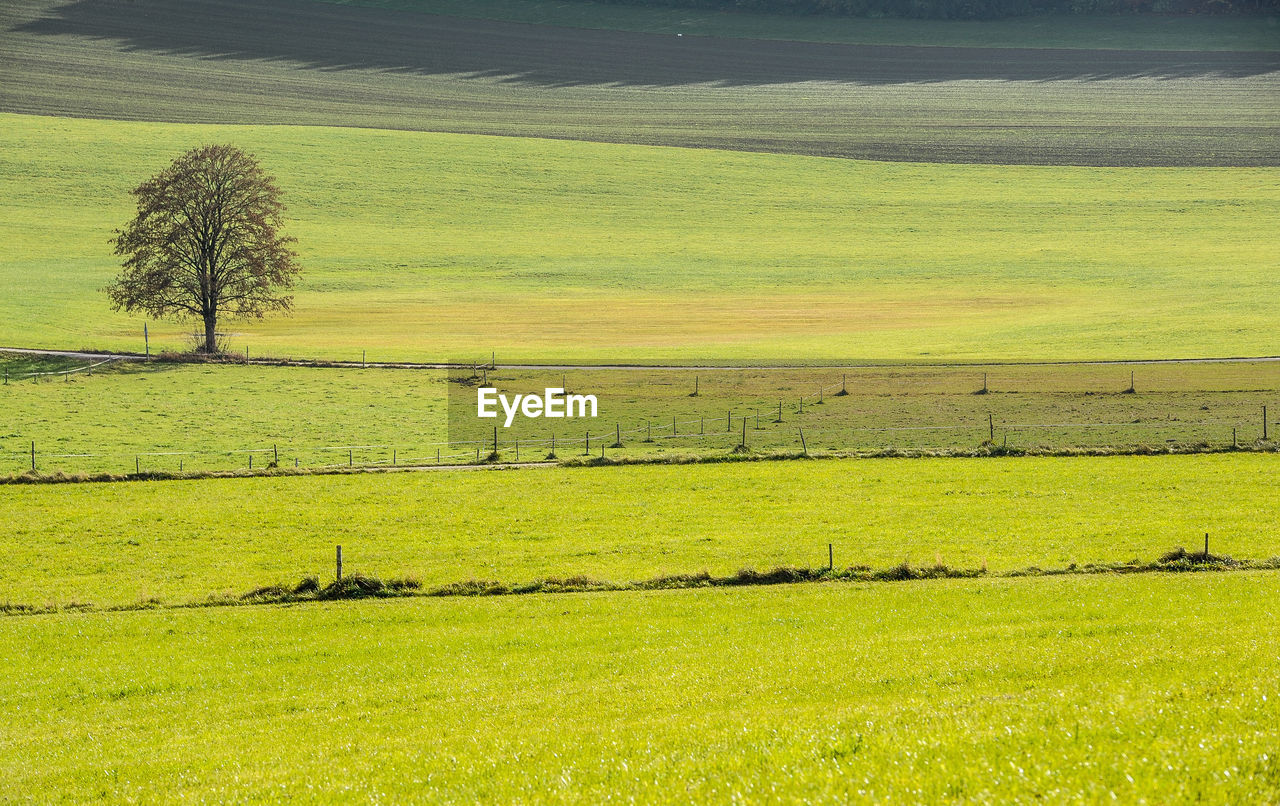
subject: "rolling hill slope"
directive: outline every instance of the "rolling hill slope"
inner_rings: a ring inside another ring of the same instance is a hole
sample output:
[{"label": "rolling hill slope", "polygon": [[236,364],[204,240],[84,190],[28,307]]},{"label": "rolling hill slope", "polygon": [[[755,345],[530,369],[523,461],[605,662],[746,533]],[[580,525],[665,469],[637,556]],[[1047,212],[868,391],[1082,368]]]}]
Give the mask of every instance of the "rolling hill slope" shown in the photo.
[{"label": "rolling hill slope", "polygon": [[289,0],[260,3],[249,0],[137,0],[125,4],[106,0],[19,0],[0,13],[0,112],[183,122],[334,125],[527,136],[912,161],[1100,165],[1274,165],[1280,160],[1280,53],[1226,52],[948,48],[749,40],[566,28]]}]

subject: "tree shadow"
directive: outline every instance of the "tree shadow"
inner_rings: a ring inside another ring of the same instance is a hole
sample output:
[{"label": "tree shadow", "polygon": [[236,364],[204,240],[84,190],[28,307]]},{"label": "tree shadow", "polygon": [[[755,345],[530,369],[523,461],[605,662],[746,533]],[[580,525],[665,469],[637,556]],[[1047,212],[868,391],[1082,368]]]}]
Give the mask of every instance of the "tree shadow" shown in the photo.
[{"label": "tree shadow", "polygon": [[553,27],[458,18],[294,0],[74,0],[14,29],[32,35],[80,37],[109,42],[125,50],[220,60],[286,61],[314,70],[375,70],[417,75],[459,75],[546,87],[598,85],[664,87],[694,84],[747,86],[814,81],[887,84],[972,80],[1038,81],[1137,78],[1245,77],[1280,71],[1280,53],[1232,52],[1108,51],[871,46],[696,37]]}]

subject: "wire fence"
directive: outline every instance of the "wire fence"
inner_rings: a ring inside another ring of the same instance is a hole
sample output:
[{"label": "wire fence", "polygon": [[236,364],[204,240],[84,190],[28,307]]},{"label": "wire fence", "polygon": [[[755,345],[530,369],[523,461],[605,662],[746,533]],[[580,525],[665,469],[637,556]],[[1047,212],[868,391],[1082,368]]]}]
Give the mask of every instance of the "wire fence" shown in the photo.
[{"label": "wire fence", "polygon": [[[11,472],[184,472],[190,470],[258,470],[287,467],[327,470],[339,468],[402,468],[489,463],[527,463],[579,455],[644,455],[649,447],[679,443],[696,452],[762,450],[809,452],[809,445],[821,443],[824,450],[889,450],[904,447],[901,439],[887,441],[879,437],[928,436],[925,449],[948,450],[1007,444],[1011,436],[1014,440],[1104,430],[1136,435],[1127,441],[1112,441],[1104,447],[1134,447],[1164,436],[1164,441],[1225,447],[1270,440],[1267,407],[1261,406],[1261,420],[1241,417],[1146,421],[1005,421],[988,412],[982,419],[943,423],[914,423],[895,425],[820,422],[805,424],[806,408],[850,395],[844,377],[772,407],[726,408],[722,416],[662,416],[607,428],[584,426],[579,433],[513,436],[495,426],[490,435],[472,434],[466,439],[334,445],[268,445],[218,450],[126,450],[42,452],[33,440],[25,451],[6,451]],[[116,359],[108,359],[80,367],[7,376],[5,381],[87,373]],[[1087,444],[1058,441],[1061,447],[1085,448]]]}]

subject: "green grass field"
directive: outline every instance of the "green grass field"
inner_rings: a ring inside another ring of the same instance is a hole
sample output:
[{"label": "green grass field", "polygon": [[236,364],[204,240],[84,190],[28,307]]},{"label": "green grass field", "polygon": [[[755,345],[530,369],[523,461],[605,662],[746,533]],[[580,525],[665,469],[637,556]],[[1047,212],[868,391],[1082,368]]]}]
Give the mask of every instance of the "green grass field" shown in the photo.
[{"label": "green grass field", "polygon": [[[263,354],[383,359],[473,358],[497,350],[504,360],[892,358],[913,359],[1156,357],[1273,353],[1275,253],[1268,230],[1280,207],[1274,169],[1125,169],[916,165],[538,140],[324,128],[148,124],[0,116],[0,193],[7,202],[0,228],[0,283],[11,302],[0,328],[0,345],[141,349],[142,318],[109,313],[102,288],[116,273],[107,238],[131,214],[127,190],[189,145],[231,140],[256,153],[285,188],[305,271],[293,317],[228,327],[233,348]],[[153,325],[156,344],[185,348],[182,326]]]},{"label": "green grass field", "polygon": [[150,597],[176,604],[314,576],[332,577],[334,544],[343,544],[347,570],[386,578],[409,576],[429,585],[480,579],[511,583],[580,575],[618,582],[706,570],[722,576],[744,567],[827,564],[827,543],[835,544],[837,565],[887,567],[906,560],[996,571],[1154,558],[1179,544],[1195,549],[1209,531],[1215,552],[1259,561],[1280,554],[1279,516],[1272,483],[1278,457],[1266,454],[1156,457],[874,460],[460,472],[5,487],[0,498],[0,550],[10,560],[0,568],[0,601],[37,606],[78,602],[96,605],[131,604]]},{"label": "green grass field", "polygon": [[1276,698],[1279,576],[1272,572],[855,585],[836,584],[707,591],[542,596],[0,618],[0,651],[8,660],[0,680],[0,798],[74,802],[91,800],[321,802],[352,800],[459,802],[599,802],[626,795],[644,802],[922,801],[1263,802],[1280,797]]},{"label": "green grass field", "polygon": [[[1015,448],[1136,448],[1257,446],[1264,404],[1280,434],[1280,362],[1021,366],[977,362],[1275,355],[1280,53],[1275,19],[1075,18],[952,23],[769,17],[581,2],[421,0],[12,0],[0,8],[0,346],[142,351],[143,318],[110,312],[103,289],[118,271],[108,240],[133,212],[128,191],[190,146],[229,141],[256,154],[283,187],[304,270],[292,317],[222,325],[233,353],[336,360],[738,364],[738,369],[496,369],[488,379],[506,393],[560,384],[602,397],[592,447],[628,430],[612,458],[728,453],[745,414],[753,452],[794,451],[803,426],[812,452],[973,449],[990,436]],[[1255,561],[1280,556],[1276,452],[1201,455],[823,460],[400,472],[0,486],[0,801],[109,802],[1268,802],[1280,800],[1278,572],[1099,574],[536,595],[222,605],[263,586],[332,579],[335,543],[344,547],[346,573],[445,584],[579,577],[622,584],[669,574],[805,567],[899,565],[1010,571],[1154,559],[1179,545]],[[449,419],[475,392],[432,370],[118,363],[68,377],[18,378],[86,362],[0,354],[0,477],[27,470],[76,473],[259,468],[278,455],[283,467],[423,461],[489,437],[488,427]],[[189,349],[188,323],[148,322],[152,351]],[[543,422],[503,433],[502,461],[514,460],[513,439],[545,439]],[[579,453],[584,422],[561,430],[560,457]]]},{"label": "green grass field", "polygon": [[[565,460],[584,454],[589,431],[593,456],[606,444],[608,458],[722,456],[740,443],[745,416],[747,446],[756,453],[800,450],[799,428],[811,453],[888,450],[973,451],[993,436],[996,445],[1026,450],[1179,448],[1259,445],[1263,405],[1268,406],[1269,438],[1280,433],[1280,362],[1196,364],[835,368],[643,369],[496,370],[485,375],[501,394],[536,393],[560,385],[599,397],[598,417],[587,420],[520,419],[498,431],[501,461],[543,460],[557,437],[556,455]],[[283,467],[436,463],[472,462],[489,455],[494,421],[474,418],[477,387],[464,369],[448,384],[443,370],[357,369],[116,362],[86,374],[84,360],[0,357],[0,369],[14,380],[0,388],[0,406],[9,414],[0,433],[0,475],[29,470],[31,442],[36,443],[38,471],[65,474],[244,470],[277,461]],[[17,380],[24,373],[78,369],[77,374]],[[1125,394],[1132,371],[1136,393]],[[979,395],[985,374],[990,394]]]}]

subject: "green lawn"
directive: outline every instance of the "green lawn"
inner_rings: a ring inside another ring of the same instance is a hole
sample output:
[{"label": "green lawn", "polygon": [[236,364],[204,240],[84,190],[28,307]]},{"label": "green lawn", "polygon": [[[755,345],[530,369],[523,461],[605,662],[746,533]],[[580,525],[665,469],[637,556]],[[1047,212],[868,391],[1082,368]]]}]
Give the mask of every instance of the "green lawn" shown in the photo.
[{"label": "green lawn", "polygon": [[514,583],[579,575],[620,582],[705,570],[722,576],[746,567],[826,564],[828,543],[834,544],[837,565],[885,567],[907,561],[999,570],[1154,558],[1177,545],[1198,548],[1205,532],[1212,533],[1213,551],[1251,560],[1280,555],[1280,519],[1273,483],[1275,454],[1155,457],[867,460],[495,471],[55,485],[7,486],[0,497],[0,551],[10,560],[0,568],[0,600],[20,604],[130,604],[149,597],[176,604],[276,583],[295,583],[304,576],[332,577],[334,544],[343,544],[347,571],[386,577],[412,576],[429,585],[477,579]]},{"label": "green lawn", "polygon": [[[1274,169],[1111,169],[893,164],[788,156],[520,139],[328,128],[146,124],[0,115],[0,194],[7,202],[0,228],[0,288],[10,303],[0,327],[0,345],[141,349],[142,318],[110,313],[102,288],[116,272],[107,240],[131,215],[127,190],[196,142],[233,141],[257,154],[285,189],[304,268],[295,317],[230,325],[232,347],[263,354],[385,359],[477,358],[495,350],[506,360],[891,358],[914,359],[1153,357],[1273,353],[1275,259],[1269,227],[1280,211]],[[153,346],[186,347],[183,325],[152,323]]]},{"label": "green lawn", "polygon": [[0,618],[0,708],[0,798],[64,803],[93,800],[319,802],[342,800],[461,802],[599,802],[623,795],[645,802],[838,801],[1268,802],[1280,797],[1277,614],[1280,575],[1243,573],[849,585],[830,584],[748,589],[349,603],[345,604]]}]

